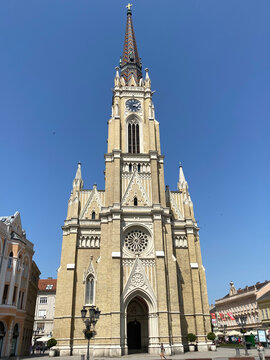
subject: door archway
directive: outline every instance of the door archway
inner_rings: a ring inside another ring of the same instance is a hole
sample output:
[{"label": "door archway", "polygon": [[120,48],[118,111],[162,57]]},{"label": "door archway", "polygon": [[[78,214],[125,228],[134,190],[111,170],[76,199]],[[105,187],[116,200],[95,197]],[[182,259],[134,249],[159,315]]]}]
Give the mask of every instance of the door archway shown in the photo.
[{"label": "door archway", "polygon": [[144,299],[139,296],[135,296],[129,303],[127,309],[127,339],[128,353],[144,352],[148,352],[149,336],[148,324],[149,312],[148,306]]},{"label": "door archway", "polygon": [[0,356],[1,358],[3,346],[6,333],[4,323],[2,322],[0,322]]},{"label": "door archway", "polygon": [[17,351],[17,345],[19,334],[19,325],[16,323],[13,330],[13,335],[12,339],[11,346],[10,356],[15,356]]}]

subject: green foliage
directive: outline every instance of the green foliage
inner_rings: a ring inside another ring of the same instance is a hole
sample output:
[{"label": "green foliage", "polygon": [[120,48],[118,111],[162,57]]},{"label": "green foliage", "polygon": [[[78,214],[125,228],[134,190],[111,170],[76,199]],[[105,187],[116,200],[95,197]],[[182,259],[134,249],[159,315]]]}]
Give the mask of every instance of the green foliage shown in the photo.
[{"label": "green foliage", "polygon": [[216,336],[213,332],[209,332],[207,335],[207,339],[211,341],[214,341],[216,337]]},{"label": "green foliage", "polygon": [[49,339],[47,343],[47,347],[50,348],[56,345],[57,344],[57,340],[54,338],[50,338],[52,339]]},{"label": "green foliage", "polygon": [[189,333],[188,335],[187,333],[187,338],[190,343],[191,343],[195,342],[197,338],[195,334],[191,333]]}]

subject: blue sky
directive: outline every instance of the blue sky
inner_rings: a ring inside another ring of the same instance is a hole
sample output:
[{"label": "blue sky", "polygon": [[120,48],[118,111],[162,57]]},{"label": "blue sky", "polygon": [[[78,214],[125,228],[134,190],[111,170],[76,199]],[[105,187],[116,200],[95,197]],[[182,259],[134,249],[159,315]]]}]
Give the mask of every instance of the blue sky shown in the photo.
[{"label": "blue sky", "polygon": [[[270,234],[269,205],[270,172],[269,168],[270,60],[270,2],[266,0],[257,1],[243,0],[172,0],[168,1],[148,0],[135,0],[133,8],[133,18],[139,53],[144,66],[150,69],[157,118],[160,123],[162,152],[165,156],[165,182],[175,191],[178,178],[178,163],[182,162],[200,229],[202,255],[207,277],[209,298],[210,302],[225,295],[233,279],[237,288],[269,279],[269,238]],[[110,115],[111,100],[114,74],[123,48],[126,14],[125,1],[53,0],[1,0],[0,5],[0,79],[1,165],[0,188],[0,215],[11,215],[17,210],[21,212],[22,222],[28,237],[35,245],[35,258],[44,278],[51,276],[56,277],[60,259],[62,237],[61,228],[66,216],[67,204],[78,160],[82,162],[82,173],[86,189],[97,183],[99,188],[104,188],[104,155],[106,151],[107,121]]]}]

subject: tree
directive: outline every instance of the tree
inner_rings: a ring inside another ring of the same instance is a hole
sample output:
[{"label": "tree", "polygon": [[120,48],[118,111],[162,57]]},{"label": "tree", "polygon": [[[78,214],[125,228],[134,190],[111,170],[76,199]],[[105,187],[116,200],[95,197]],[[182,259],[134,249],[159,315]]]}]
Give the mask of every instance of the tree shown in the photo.
[{"label": "tree", "polygon": [[48,340],[47,343],[47,347],[50,348],[56,345],[57,344],[57,340],[54,338],[52,338]]},{"label": "tree", "polygon": [[209,332],[207,335],[207,339],[211,341],[214,341],[216,337],[216,336],[213,332]]},{"label": "tree", "polygon": [[197,337],[196,335],[192,333],[188,333],[187,336],[188,342],[192,343],[196,341]]}]

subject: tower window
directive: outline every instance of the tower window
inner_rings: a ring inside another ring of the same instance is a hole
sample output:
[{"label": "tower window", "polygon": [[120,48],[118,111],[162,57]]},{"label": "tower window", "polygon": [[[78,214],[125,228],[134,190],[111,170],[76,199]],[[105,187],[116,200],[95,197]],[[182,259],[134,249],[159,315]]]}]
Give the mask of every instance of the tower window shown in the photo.
[{"label": "tower window", "polygon": [[141,169],[141,165],[139,164],[138,164],[138,171],[139,173]]},{"label": "tower window", "polygon": [[129,167],[129,172],[133,171],[132,170],[132,164],[130,162]]},{"label": "tower window", "polygon": [[94,210],[92,213],[91,219],[92,217],[92,220],[95,220],[96,219],[96,215]]},{"label": "tower window", "polygon": [[136,122],[133,121],[128,124],[128,152],[131,153],[140,153],[140,148],[139,129],[139,124]]},{"label": "tower window", "polygon": [[137,206],[138,205],[138,201],[136,196],[134,199],[134,206]]}]

